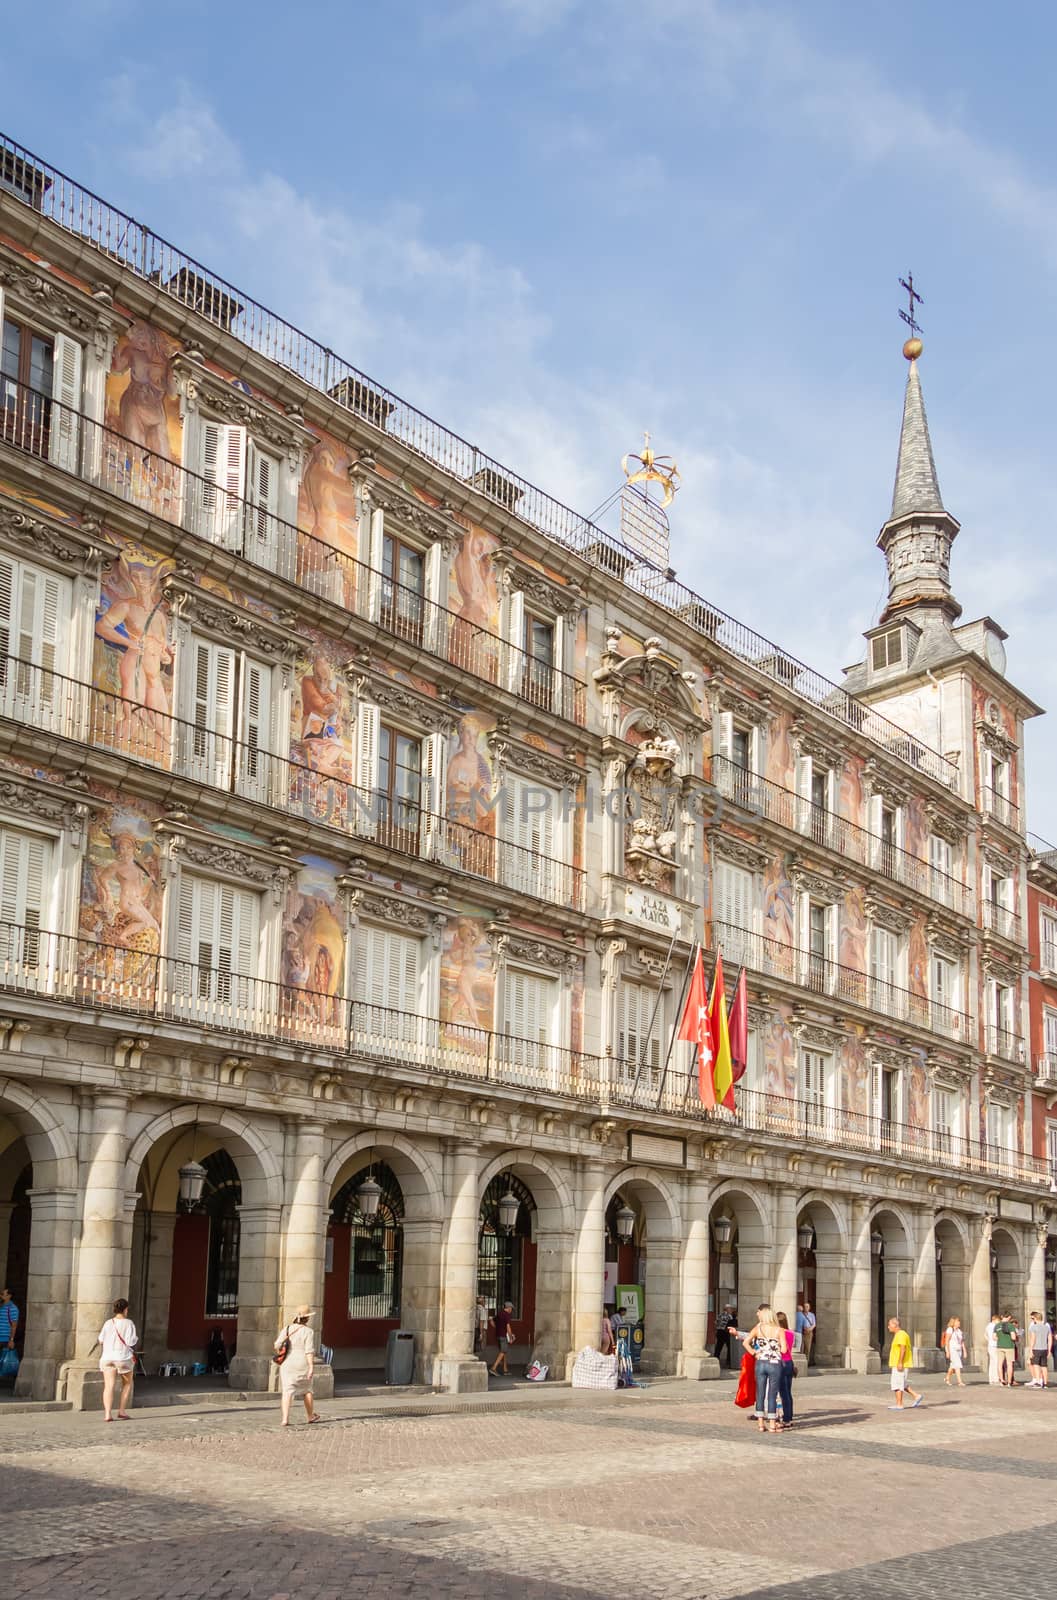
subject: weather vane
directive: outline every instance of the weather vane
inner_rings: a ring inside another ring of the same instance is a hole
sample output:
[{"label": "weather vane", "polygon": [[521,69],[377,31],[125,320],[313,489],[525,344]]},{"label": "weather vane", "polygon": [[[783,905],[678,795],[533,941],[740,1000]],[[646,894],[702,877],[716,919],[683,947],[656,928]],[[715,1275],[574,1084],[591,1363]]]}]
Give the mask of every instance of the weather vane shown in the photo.
[{"label": "weather vane", "polygon": [[[660,504],[662,509],[671,504],[679,486],[677,480],[679,475],[676,463],[668,457],[658,457],[650,446],[650,436],[647,431],[644,436],[644,447],[640,454],[628,453],[622,458],[622,469],[628,484],[642,483],[646,485],[655,482],[662,486],[662,498]],[[648,486],[644,492],[648,500]],[[630,470],[629,464],[637,469]]]},{"label": "weather vane", "polygon": [[920,355],[923,347],[920,337],[922,330],[915,317],[915,305],[923,305],[923,299],[914,287],[913,275],[911,271],[906,279],[900,278],[900,285],[908,294],[908,310],[899,309],[899,315],[909,328],[912,336],[904,343],[903,352],[908,361]]}]

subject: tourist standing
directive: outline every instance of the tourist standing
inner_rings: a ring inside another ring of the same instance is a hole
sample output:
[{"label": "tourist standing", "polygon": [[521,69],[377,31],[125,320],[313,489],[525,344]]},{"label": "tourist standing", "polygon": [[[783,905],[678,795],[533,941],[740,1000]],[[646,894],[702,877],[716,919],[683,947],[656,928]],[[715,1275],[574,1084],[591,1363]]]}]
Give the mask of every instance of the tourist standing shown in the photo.
[{"label": "tourist standing", "polygon": [[728,1369],[732,1368],[732,1337],[737,1334],[735,1308],[727,1303],[717,1321],[713,1356],[723,1365],[724,1355]]},{"label": "tourist standing", "polygon": [[789,1428],[793,1422],[793,1381],[796,1371],[793,1356],[794,1332],[789,1329],[788,1320],[784,1312],[779,1312],[776,1319],[783,1331],[783,1344],[782,1367],[779,1386],[779,1393],[782,1412],[782,1428]]},{"label": "tourist standing", "polygon": [[496,1311],[493,1319],[497,1338],[497,1355],[490,1369],[491,1374],[496,1376],[501,1375],[498,1369],[502,1362],[502,1375],[509,1375],[507,1363],[507,1345],[513,1342],[511,1334],[513,1322],[513,1303],[506,1300],[502,1309]]},{"label": "tourist standing", "polygon": [[1041,1312],[1033,1311],[1030,1317],[1027,1346],[1032,1377],[1029,1387],[1044,1388],[1048,1387],[1048,1370],[1050,1354],[1053,1347],[1053,1332],[1050,1324],[1044,1320]]},{"label": "tourist standing", "polygon": [[996,1386],[1000,1383],[998,1349],[995,1332],[999,1318],[996,1312],[986,1326],[985,1331],[988,1365],[988,1385]]},{"label": "tourist standing", "polygon": [[19,1311],[12,1298],[11,1291],[7,1286],[0,1290],[0,1347],[14,1349],[19,1319]]},{"label": "tourist standing", "polygon": [[810,1365],[816,1334],[817,1320],[810,1303],[805,1300],[797,1312],[796,1329],[801,1335],[805,1366]]},{"label": "tourist standing", "polygon": [[322,1420],[314,1407],[313,1385],[316,1348],[314,1332],[309,1325],[311,1310],[308,1305],[300,1305],[293,1320],[279,1335],[275,1342],[275,1350],[279,1351],[286,1340],[289,1349],[280,1367],[281,1393],[281,1426],[288,1426],[294,1396],[302,1398],[308,1423],[315,1423]]},{"label": "tourist standing", "polygon": [[1001,1386],[1008,1387],[1015,1386],[1015,1367],[1017,1336],[1017,1329],[1012,1313],[1006,1312],[996,1321],[994,1334],[997,1351],[999,1379]]},{"label": "tourist standing", "polygon": [[489,1318],[485,1296],[479,1295],[476,1299],[474,1317],[474,1344],[475,1352],[482,1352],[486,1346]]},{"label": "tourist standing", "polygon": [[951,1386],[953,1376],[958,1387],[965,1387],[962,1377],[965,1349],[965,1341],[959,1318],[952,1315],[943,1336],[943,1346],[948,1364],[945,1385]]},{"label": "tourist standing", "polygon": [[902,1329],[898,1318],[893,1317],[888,1320],[888,1330],[893,1335],[889,1353],[890,1381],[895,1402],[888,1408],[902,1411],[904,1407],[904,1396],[908,1394],[912,1397],[912,1408],[916,1408],[922,1404],[923,1397],[909,1386],[908,1375],[912,1360],[912,1350],[909,1334]]},{"label": "tourist standing", "polygon": [[130,1420],[128,1408],[131,1402],[134,1372],[134,1348],[138,1340],[137,1331],[128,1316],[129,1302],[124,1298],[114,1301],[112,1316],[104,1323],[97,1340],[101,1347],[100,1368],[103,1375],[103,1405],[105,1422],[112,1422],[114,1392],[119,1375],[121,1380],[121,1393],[117,1415],[119,1420]]},{"label": "tourist standing", "polygon": [[758,1321],[743,1340],[744,1348],[755,1356],[756,1396],[756,1414],[760,1431],[780,1432],[781,1428],[777,1418],[777,1406],[785,1345],[784,1332],[770,1306],[761,1307]]},{"label": "tourist standing", "polygon": [[608,1307],[604,1307],[602,1317],[599,1350],[602,1355],[612,1355],[614,1348],[614,1335]]}]

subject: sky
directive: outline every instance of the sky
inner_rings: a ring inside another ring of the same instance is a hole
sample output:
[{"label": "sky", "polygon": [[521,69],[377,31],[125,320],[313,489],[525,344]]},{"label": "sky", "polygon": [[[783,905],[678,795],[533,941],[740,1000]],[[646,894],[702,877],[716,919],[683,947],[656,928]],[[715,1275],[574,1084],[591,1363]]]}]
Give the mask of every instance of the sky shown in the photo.
[{"label": "sky", "polygon": [[[193,0],[147,11],[127,0],[51,0],[46,58],[40,54],[40,12],[19,6],[4,20],[0,123],[9,135],[149,226],[491,455],[586,514],[620,485],[620,459],[649,429],[657,449],[677,459],[683,484],[672,510],[672,563],[683,582],[834,679],[862,654],[862,631],[877,620],[885,595],[884,562],[873,541],[889,510],[905,379],[899,278],[912,271],[924,298],[921,373],[944,504],[961,522],[951,577],[965,620],[991,614],[1008,632],[1009,678],[1036,701],[1057,708],[1057,654],[1051,641],[1055,576],[1053,402],[1057,205],[1054,74],[1057,11],[1035,0],[996,11],[973,0],[758,3],[742,0],[394,0],[384,5]],[[1057,746],[1043,718],[1028,726],[1028,828],[1057,840]]]}]

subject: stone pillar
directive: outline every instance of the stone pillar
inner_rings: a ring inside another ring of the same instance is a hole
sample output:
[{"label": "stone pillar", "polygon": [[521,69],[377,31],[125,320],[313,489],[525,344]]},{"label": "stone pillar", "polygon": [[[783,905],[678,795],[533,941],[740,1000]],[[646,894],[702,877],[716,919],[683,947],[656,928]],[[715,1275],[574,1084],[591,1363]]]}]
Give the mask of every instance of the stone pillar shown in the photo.
[{"label": "stone pillar", "polygon": [[[985,1331],[992,1315],[991,1264],[991,1217],[982,1219],[970,1218],[969,1273],[969,1284],[971,1308],[967,1332],[967,1344],[971,1350],[971,1360],[987,1378],[989,1363]],[[972,1234],[977,1228],[979,1232],[974,1248]]]},{"label": "stone pillar", "polygon": [[785,1313],[791,1329],[795,1329],[798,1277],[797,1192],[789,1187],[779,1187],[775,1194],[775,1226],[771,1302],[774,1309]]},{"label": "stone pillar", "polygon": [[659,1375],[673,1375],[678,1371],[680,1352],[679,1295],[683,1241],[675,1239],[664,1239],[651,1242],[647,1236],[645,1299],[645,1339],[643,1358],[652,1374]]},{"label": "stone pillar", "polygon": [[870,1234],[870,1200],[862,1198],[853,1200],[851,1210],[851,1225],[848,1270],[848,1343],[844,1352],[844,1367],[861,1373],[878,1373],[881,1369],[880,1354],[872,1345],[871,1311],[873,1267]]},{"label": "stone pillar", "polygon": [[83,1200],[81,1229],[72,1298],[74,1303],[74,1357],[62,1370],[66,1398],[79,1410],[100,1408],[102,1401],[102,1375],[98,1367],[98,1350],[93,1354],[100,1328],[112,1312],[114,1299],[128,1296],[131,1226],[137,1197],[125,1195],[125,1168],[129,1143],[126,1128],[127,1096],[103,1090],[87,1097],[92,1111],[86,1152],[82,1141]]},{"label": "stone pillar", "polygon": [[[572,1279],[576,1236],[570,1231],[544,1226],[537,1232],[535,1323],[533,1334],[531,1356],[546,1364],[555,1375],[567,1352],[572,1314]],[[601,1271],[598,1288],[598,1319],[601,1320]]]},{"label": "stone pillar", "polygon": [[[327,1227],[329,1212],[324,1178],[325,1156],[325,1132],[322,1122],[300,1121],[287,1128],[285,1190],[288,1200],[283,1237],[283,1264],[280,1320],[291,1319],[299,1303],[311,1306],[317,1343],[321,1340]],[[317,1362],[314,1380],[316,1397],[326,1399],[333,1395],[333,1368]],[[241,1266],[240,1262],[240,1305],[241,1301]]]},{"label": "stone pillar", "polygon": [[433,1382],[433,1363],[437,1353],[440,1323],[440,1268],[442,1249],[442,1226],[439,1221],[405,1218],[403,1226],[403,1257],[401,1299],[401,1326],[415,1335],[415,1383],[427,1384]]},{"label": "stone pillar", "polygon": [[569,1379],[576,1356],[585,1346],[598,1347],[603,1300],[605,1251],[605,1196],[606,1176],[604,1163],[600,1159],[588,1158],[582,1161],[580,1176],[580,1228],[574,1246],[572,1279],[571,1334],[572,1347],[566,1354],[565,1375]]},{"label": "stone pillar", "polygon": [[144,1301],[143,1326],[140,1330],[141,1344],[145,1352],[145,1365],[153,1371],[171,1355],[168,1336],[173,1257],[173,1244],[177,1213],[149,1212],[144,1215],[146,1230],[143,1295]]},{"label": "stone pillar", "polygon": [[0,1288],[6,1283],[6,1278],[11,1216],[14,1209],[14,1202],[0,1202]]},{"label": "stone pillar", "polygon": [[15,1383],[16,1397],[47,1401],[57,1398],[59,1372],[69,1355],[71,1334],[71,1275],[78,1196],[74,1190],[28,1191],[32,1209],[26,1306],[19,1308],[26,1320],[22,1362]]},{"label": "stone pillar", "polygon": [[278,1289],[282,1218],[282,1207],[278,1204],[239,1205],[240,1229],[237,1346],[229,1371],[229,1387],[256,1392],[278,1387],[278,1369],[271,1361],[274,1343],[283,1321]]},{"label": "stone pillar", "polygon": [[935,1252],[935,1217],[931,1210],[922,1208],[916,1215],[916,1237],[913,1262],[908,1284],[908,1303],[902,1310],[902,1326],[910,1333],[914,1366],[927,1371],[945,1370],[946,1361],[936,1341],[937,1296]]},{"label": "stone pillar", "polygon": [[1024,1242],[1027,1261],[1026,1294],[1023,1310],[1022,1327],[1027,1330],[1031,1311],[1037,1310],[1041,1312],[1045,1321],[1045,1258],[1048,1235],[1046,1224],[1040,1224],[1032,1231],[1026,1231]]},{"label": "stone pillar", "polygon": [[476,1297],[479,1215],[477,1188],[479,1159],[475,1144],[452,1141],[446,1150],[446,1191],[449,1215],[443,1249],[440,1312],[440,1346],[433,1364],[433,1386],[452,1392],[480,1391],[487,1388],[487,1366],[473,1355],[473,1319]]},{"label": "stone pillar", "polygon": [[692,1175],[687,1186],[687,1236],[684,1244],[682,1265],[681,1336],[680,1373],[687,1378],[697,1380],[720,1377],[720,1364],[707,1348],[710,1234],[710,1181],[705,1175]]}]

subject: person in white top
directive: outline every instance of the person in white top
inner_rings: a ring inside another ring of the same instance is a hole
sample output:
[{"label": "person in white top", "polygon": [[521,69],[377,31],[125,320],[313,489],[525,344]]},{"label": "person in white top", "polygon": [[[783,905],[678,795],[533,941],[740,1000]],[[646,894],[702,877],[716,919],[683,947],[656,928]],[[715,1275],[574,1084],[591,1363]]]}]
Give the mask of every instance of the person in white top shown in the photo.
[{"label": "person in white top", "polygon": [[97,1341],[101,1347],[100,1368],[103,1374],[103,1402],[105,1423],[113,1421],[113,1400],[118,1374],[121,1378],[121,1394],[117,1415],[119,1420],[129,1420],[128,1407],[131,1401],[134,1369],[134,1348],[138,1340],[137,1330],[128,1316],[129,1303],[125,1298],[114,1301],[112,1317],[103,1325]]},{"label": "person in white top", "polygon": [[1027,1387],[1045,1388],[1048,1386],[1048,1371],[1050,1354],[1053,1347],[1053,1334],[1051,1326],[1039,1311],[1033,1311],[1030,1316],[1027,1345],[1029,1362],[1033,1378]]},{"label": "person in white top", "polygon": [[986,1326],[985,1333],[988,1361],[988,1381],[991,1386],[1000,1384],[998,1349],[995,1330],[998,1318],[995,1314]]}]

